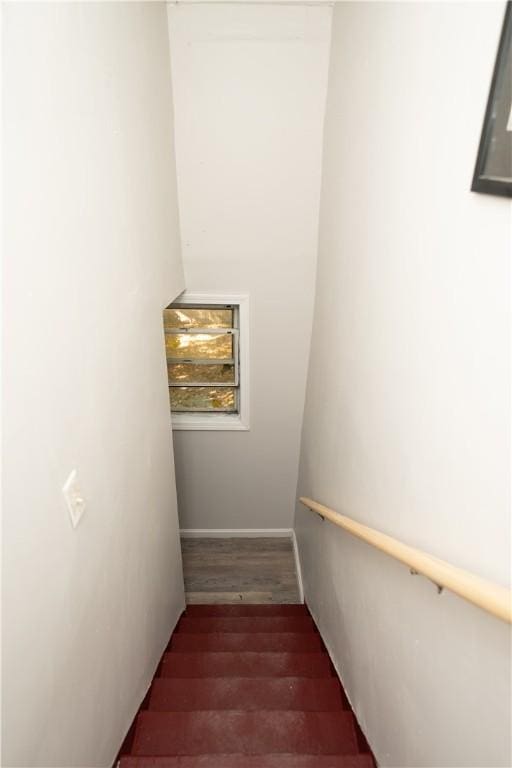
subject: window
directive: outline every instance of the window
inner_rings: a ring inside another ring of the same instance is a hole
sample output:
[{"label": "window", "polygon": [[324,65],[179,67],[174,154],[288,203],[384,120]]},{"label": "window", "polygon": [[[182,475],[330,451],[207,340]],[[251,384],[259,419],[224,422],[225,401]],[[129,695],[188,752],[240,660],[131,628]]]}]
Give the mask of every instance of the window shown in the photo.
[{"label": "window", "polygon": [[246,296],[204,296],[183,294],[178,301],[170,305],[164,311],[164,326],[170,401],[173,429],[248,429],[247,342],[246,314],[248,301]]}]

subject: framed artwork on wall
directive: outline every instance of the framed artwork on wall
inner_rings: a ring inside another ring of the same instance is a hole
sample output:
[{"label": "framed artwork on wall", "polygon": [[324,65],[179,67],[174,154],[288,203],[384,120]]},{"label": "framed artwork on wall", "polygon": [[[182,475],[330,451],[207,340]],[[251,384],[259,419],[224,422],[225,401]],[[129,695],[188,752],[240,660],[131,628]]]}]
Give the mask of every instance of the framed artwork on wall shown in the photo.
[{"label": "framed artwork on wall", "polygon": [[503,196],[512,196],[512,2],[509,0],[506,6],[505,15],[488,99],[471,189],[472,191]]}]

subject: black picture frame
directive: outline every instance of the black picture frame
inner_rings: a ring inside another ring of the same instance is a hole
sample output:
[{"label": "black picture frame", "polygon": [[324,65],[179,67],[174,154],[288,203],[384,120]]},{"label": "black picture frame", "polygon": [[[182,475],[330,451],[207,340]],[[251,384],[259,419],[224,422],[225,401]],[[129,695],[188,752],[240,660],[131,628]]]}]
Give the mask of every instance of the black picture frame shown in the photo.
[{"label": "black picture frame", "polygon": [[506,8],[484,120],[472,183],[471,191],[503,196],[512,196],[512,1],[508,0]]}]

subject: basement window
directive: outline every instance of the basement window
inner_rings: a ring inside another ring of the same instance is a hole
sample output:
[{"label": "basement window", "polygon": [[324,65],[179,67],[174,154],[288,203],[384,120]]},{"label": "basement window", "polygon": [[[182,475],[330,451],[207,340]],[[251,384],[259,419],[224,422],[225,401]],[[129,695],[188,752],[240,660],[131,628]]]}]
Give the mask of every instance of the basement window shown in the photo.
[{"label": "basement window", "polygon": [[182,294],[179,300],[168,306],[164,311],[164,325],[171,417],[173,429],[219,430],[223,429],[248,430],[248,391],[247,382],[248,370],[246,313],[248,300],[246,296],[221,296]]}]

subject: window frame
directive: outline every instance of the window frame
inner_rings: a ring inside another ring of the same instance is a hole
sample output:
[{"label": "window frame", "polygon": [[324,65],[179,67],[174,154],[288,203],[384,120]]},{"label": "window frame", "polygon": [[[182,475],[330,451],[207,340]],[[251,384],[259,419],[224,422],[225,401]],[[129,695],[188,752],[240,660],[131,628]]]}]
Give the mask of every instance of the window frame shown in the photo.
[{"label": "window frame", "polygon": [[238,354],[238,363],[235,367],[238,378],[237,391],[238,399],[238,413],[228,413],[224,411],[200,412],[187,411],[187,412],[170,411],[172,430],[214,431],[218,430],[231,431],[246,431],[250,430],[249,421],[249,294],[216,294],[198,293],[185,291],[181,294],[168,307],[173,307],[182,305],[190,308],[195,305],[199,307],[229,305],[235,308],[238,326],[234,341],[236,347],[235,354]]}]

